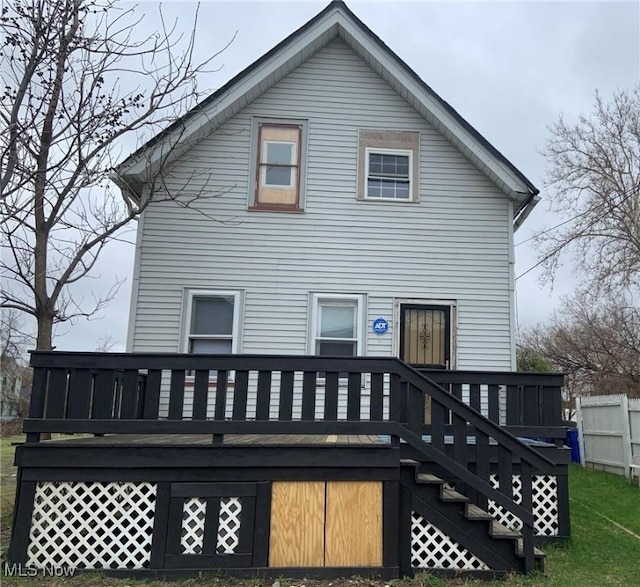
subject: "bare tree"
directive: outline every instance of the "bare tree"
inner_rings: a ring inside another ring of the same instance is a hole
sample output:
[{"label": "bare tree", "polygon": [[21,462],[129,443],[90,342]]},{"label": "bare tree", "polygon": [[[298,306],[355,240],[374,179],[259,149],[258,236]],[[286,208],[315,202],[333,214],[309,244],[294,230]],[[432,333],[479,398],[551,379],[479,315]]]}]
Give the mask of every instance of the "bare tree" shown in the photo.
[{"label": "bare tree", "polygon": [[[112,193],[108,180],[124,138],[158,131],[201,98],[195,79],[219,53],[196,65],[193,56],[197,15],[196,10],[191,36],[183,38],[162,17],[162,30],[139,40],[140,25],[145,17],[112,1],[60,0],[17,0],[4,6],[0,19],[2,71],[0,149],[0,186],[4,219],[0,228],[6,249],[0,264],[7,277],[2,289],[0,305],[33,315],[37,322],[37,349],[51,349],[53,325],[80,316],[91,316],[112,298],[119,284],[100,294],[89,304],[73,298],[72,289],[77,282],[91,276],[98,257],[108,243],[122,237],[122,230],[152,201]],[[162,167],[147,179],[151,193],[171,197],[154,186],[162,184]]]},{"label": "bare tree", "polygon": [[571,123],[562,118],[550,128],[551,135],[546,146],[545,155],[549,164],[547,183],[553,211],[561,222],[538,233],[536,239],[540,247],[540,263],[545,267],[545,277],[552,279],[565,252],[571,257],[579,273],[589,287],[601,289],[630,288],[635,289],[639,286],[640,272],[640,84],[629,91],[618,91],[608,103],[597,92],[594,107],[590,115],[580,117],[577,123]]},{"label": "bare tree", "polygon": [[104,353],[112,351],[117,344],[117,343],[113,338],[111,334],[106,334],[102,337],[96,341],[96,347],[94,351]]},{"label": "bare tree", "polygon": [[538,325],[522,333],[520,343],[523,348],[549,362],[557,370],[566,373],[567,408],[572,409],[576,396],[591,395],[626,394],[630,397],[640,397],[640,310],[622,296],[604,296],[592,293],[581,293],[569,299],[564,300],[559,310],[554,313],[548,323]]}]

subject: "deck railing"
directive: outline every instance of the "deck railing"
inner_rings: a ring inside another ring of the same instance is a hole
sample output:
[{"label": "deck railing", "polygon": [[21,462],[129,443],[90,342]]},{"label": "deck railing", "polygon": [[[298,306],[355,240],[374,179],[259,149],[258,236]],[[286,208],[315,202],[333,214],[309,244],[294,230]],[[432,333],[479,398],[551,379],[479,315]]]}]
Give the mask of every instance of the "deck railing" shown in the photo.
[{"label": "deck railing", "polygon": [[[532,473],[554,466],[549,460],[520,441],[496,421],[496,386],[505,385],[507,400],[514,395],[515,373],[501,383],[483,373],[483,383],[470,373],[423,374],[394,358],[382,357],[337,358],[304,356],[125,354],[34,352],[31,358],[34,376],[29,417],[23,422],[28,442],[38,442],[41,433],[146,434],[211,434],[215,444],[223,441],[224,434],[367,434],[388,436],[392,443],[411,446],[425,461],[434,461],[458,481],[461,491],[471,487],[480,506],[491,500],[521,520],[527,570],[533,569]],[[545,425],[561,422],[556,392],[540,392],[540,386],[526,381],[518,388],[518,399],[531,387],[536,390],[536,401],[551,396],[554,402],[542,410]],[[490,450],[497,455],[499,487],[495,490],[490,481]],[[514,466],[518,466],[522,485],[520,503],[514,501],[512,479]],[[481,414],[481,385],[488,385],[488,418]],[[469,443],[475,445],[475,467],[470,467]],[[469,385],[470,405],[462,401],[462,388]],[[510,420],[524,425],[528,416],[525,411],[522,420]],[[451,388],[449,392],[433,379]],[[507,423],[511,415],[507,403]],[[552,383],[562,382],[560,375]]]},{"label": "deck railing", "polygon": [[562,418],[562,388],[564,378],[562,374],[545,373],[493,372],[482,371],[418,369],[421,373],[435,382],[495,423],[500,425],[516,436],[546,439],[560,446],[565,442],[566,430]]}]

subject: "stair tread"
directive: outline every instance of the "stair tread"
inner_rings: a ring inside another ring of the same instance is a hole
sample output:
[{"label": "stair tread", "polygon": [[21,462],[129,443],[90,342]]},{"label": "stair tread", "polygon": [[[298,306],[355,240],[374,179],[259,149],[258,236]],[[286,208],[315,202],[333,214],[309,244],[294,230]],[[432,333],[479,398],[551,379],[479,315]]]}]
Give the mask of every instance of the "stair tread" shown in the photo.
[{"label": "stair tread", "polygon": [[421,473],[416,476],[416,481],[420,483],[437,484],[443,484],[444,482],[442,479],[434,475],[425,473]]},{"label": "stair tread", "polygon": [[[516,554],[520,557],[524,557],[523,542],[522,537],[517,540],[516,550]],[[546,558],[546,553],[539,549],[534,546],[534,556],[537,558]]]},{"label": "stair tread", "polygon": [[466,515],[467,519],[476,520],[494,520],[494,518],[491,514],[484,510],[474,504],[468,504],[466,510]]},{"label": "stair tread", "polygon": [[468,502],[469,500],[467,497],[453,489],[443,486],[442,485],[441,494],[441,499],[444,501]]},{"label": "stair tread", "polygon": [[521,534],[517,531],[513,530],[502,524],[494,520],[491,525],[491,536],[498,538],[521,538]]},{"label": "stair tread", "polygon": [[405,466],[419,466],[420,464],[419,462],[412,459],[400,459],[400,465]]}]

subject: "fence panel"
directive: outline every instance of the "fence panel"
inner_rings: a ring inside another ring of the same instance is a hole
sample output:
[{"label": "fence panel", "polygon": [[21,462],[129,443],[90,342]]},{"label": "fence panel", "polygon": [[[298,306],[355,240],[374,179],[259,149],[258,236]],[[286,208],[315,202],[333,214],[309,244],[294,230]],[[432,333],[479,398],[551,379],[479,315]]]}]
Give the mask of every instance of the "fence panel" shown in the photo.
[{"label": "fence panel", "polygon": [[629,400],[625,395],[613,395],[609,396],[595,396],[584,398],[577,398],[576,404],[581,458],[581,464],[621,475],[630,478],[634,463],[640,466],[640,400]]},{"label": "fence panel", "polygon": [[640,485],[640,398],[629,400],[629,421],[631,452],[631,476],[637,476]]}]

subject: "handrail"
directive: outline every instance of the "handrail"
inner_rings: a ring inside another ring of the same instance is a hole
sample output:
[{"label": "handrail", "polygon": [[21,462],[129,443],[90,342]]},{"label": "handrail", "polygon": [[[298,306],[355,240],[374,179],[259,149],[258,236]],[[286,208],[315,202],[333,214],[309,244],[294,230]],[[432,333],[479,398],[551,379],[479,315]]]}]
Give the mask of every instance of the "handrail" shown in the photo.
[{"label": "handrail", "polygon": [[399,436],[414,448],[428,458],[432,459],[437,463],[464,482],[468,484],[488,498],[493,500],[499,505],[503,506],[515,515],[522,519],[523,523],[529,525],[533,525],[533,514],[511,500],[490,485],[486,483],[479,477],[460,465],[444,453],[425,442],[417,435],[412,432],[404,426],[398,424],[396,429]]},{"label": "handrail", "polygon": [[[308,364],[310,370],[315,365],[317,371],[332,371],[332,363],[338,372],[354,371],[372,373],[387,373],[397,365],[398,359],[391,357],[360,356],[356,357],[336,357],[297,355],[229,354],[206,355],[169,353],[111,353],[85,352],[31,351],[30,365],[33,367],[79,369],[108,369],[125,370],[129,369],[198,370],[239,370],[246,369],[247,362],[251,362],[251,370],[303,371],[308,369],[302,364]],[[59,357],[64,355],[64,364],[60,363]]]},{"label": "handrail", "polygon": [[415,367],[417,371],[440,384],[445,383],[458,383],[462,377],[464,383],[475,384],[489,384],[496,380],[496,383],[504,385],[539,385],[542,380],[549,386],[563,386],[564,373],[530,372],[506,371],[456,370],[430,369],[427,368]]},{"label": "handrail", "polygon": [[[435,399],[444,406],[463,418],[477,429],[490,436],[513,452],[518,452],[519,456],[535,467],[542,468],[549,465],[553,466],[553,462],[549,459],[523,443],[516,437],[503,428],[487,419],[480,413],[469,406],[465,403],[446,391],[445,389],[399,359],[395,359],[398,363],[399,374],[425,394]],[[431,390],[427,391],[421,387],[425,384],[429,385]]]}]

